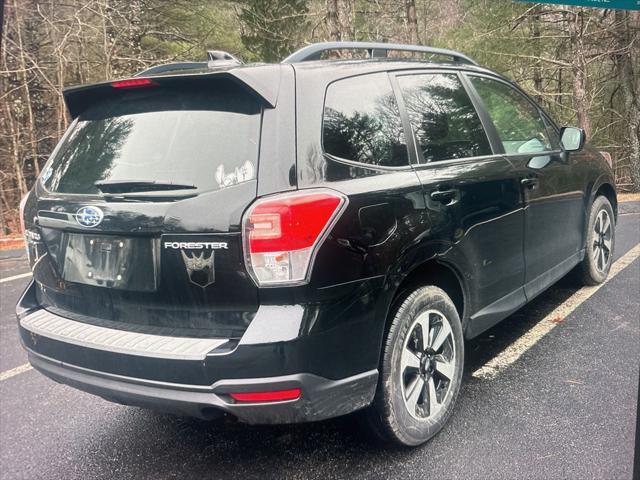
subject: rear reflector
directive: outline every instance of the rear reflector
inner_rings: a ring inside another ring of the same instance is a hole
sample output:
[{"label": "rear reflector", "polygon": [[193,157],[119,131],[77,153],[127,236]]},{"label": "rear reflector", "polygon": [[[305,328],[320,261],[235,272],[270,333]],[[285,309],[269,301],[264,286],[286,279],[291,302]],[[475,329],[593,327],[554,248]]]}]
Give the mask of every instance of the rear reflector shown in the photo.
[{"label": "rear reflector", "polygon": [[324,237],[339,216],[346,202],[346,197],[332,190],[326,189],[315,189],[271,196],[257,200],[246,212],[243,221],[243,236],[245,247],[245,259],[248,269],[258,286],[268,286],[301,284],[307,282],[310,267],[316,252]]},{"label": "rear reflector", "polygon": [[111,82],[111,86],[114,88],[131,88],[157,85],[154,81],[148,78],[131,78],[133,79],[128,79]]},{"label": "rear reflector", "polygon": [[235,400],[239,402],[271,402],[293,400],[300,398],[302,389],[296,388],[294,389],[262,392],[238,393],[231,393],[230,396]]}]

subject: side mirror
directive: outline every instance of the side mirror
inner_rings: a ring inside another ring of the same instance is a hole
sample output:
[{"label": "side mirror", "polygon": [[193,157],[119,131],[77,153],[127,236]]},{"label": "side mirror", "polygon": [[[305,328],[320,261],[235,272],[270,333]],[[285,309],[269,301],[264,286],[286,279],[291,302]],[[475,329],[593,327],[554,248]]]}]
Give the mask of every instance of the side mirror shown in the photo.
[{"label": "side mirror", "polygon": [[563,127],[561,130],[561,141],[563,146],[565,150],[569,152],[578,151],[583,148],[585,143],[586,137],[584,130],[580,128],[574,127]]}]

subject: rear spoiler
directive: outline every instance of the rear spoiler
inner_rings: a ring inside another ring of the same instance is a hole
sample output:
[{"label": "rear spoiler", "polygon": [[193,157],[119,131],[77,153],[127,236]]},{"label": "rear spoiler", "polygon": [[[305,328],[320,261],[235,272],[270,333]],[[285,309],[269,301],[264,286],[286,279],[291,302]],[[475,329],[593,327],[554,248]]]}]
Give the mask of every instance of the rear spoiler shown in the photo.
[{"label": "rear spoiler", "polygon": [[226,80],[231,81],[246,89],[250,93],[254,95],[269,107],[273,108],[277,105],[282,68],[293,68],[289,66],[275,64],[233,68],[228,70],[206,71],[174,74],[168,73],[144,77],[136,76],[126,80],[102,82],[94,84],[70,87],[63,90],[63,96],[72,118],[76,118],[89,106],[103,99],[108,98],[123,90],[116,87],[130,80],[137,82],[143,79],[149,79],[149,84],[160,85],[175,85],[187,81],[205,82],[209,80]]}]

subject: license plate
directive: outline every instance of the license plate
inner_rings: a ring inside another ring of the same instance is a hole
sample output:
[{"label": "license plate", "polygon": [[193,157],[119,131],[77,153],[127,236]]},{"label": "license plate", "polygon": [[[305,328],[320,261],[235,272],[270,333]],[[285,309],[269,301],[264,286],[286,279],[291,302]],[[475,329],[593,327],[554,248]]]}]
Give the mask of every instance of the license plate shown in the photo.
[{"label": "license plate", "polygon": [[133,291],[155,291],[157,286],[156,242],[149,238],[131,238],[116,236],[81,234],[68,234],[63,271],[63,278],[67,281],[103,287]]}]

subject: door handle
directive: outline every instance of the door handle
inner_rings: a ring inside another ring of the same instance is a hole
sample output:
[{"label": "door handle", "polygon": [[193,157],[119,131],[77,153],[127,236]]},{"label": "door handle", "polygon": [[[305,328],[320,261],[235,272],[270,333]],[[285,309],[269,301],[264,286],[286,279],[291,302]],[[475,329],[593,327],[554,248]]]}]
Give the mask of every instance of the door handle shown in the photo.
[{"label": "door handle", "polygon": [[535,188],[538,184],[538,178],[528,177],[526,178],[521,179],[521,184],[525,187],[531,190]]},{"label": "door handle", "polygon": [[431,192],[430,196],[432,200],[440,202],[446,205],[451,204],[457,197],[457,190],[453,189],[449,190],[438,190]]}]

